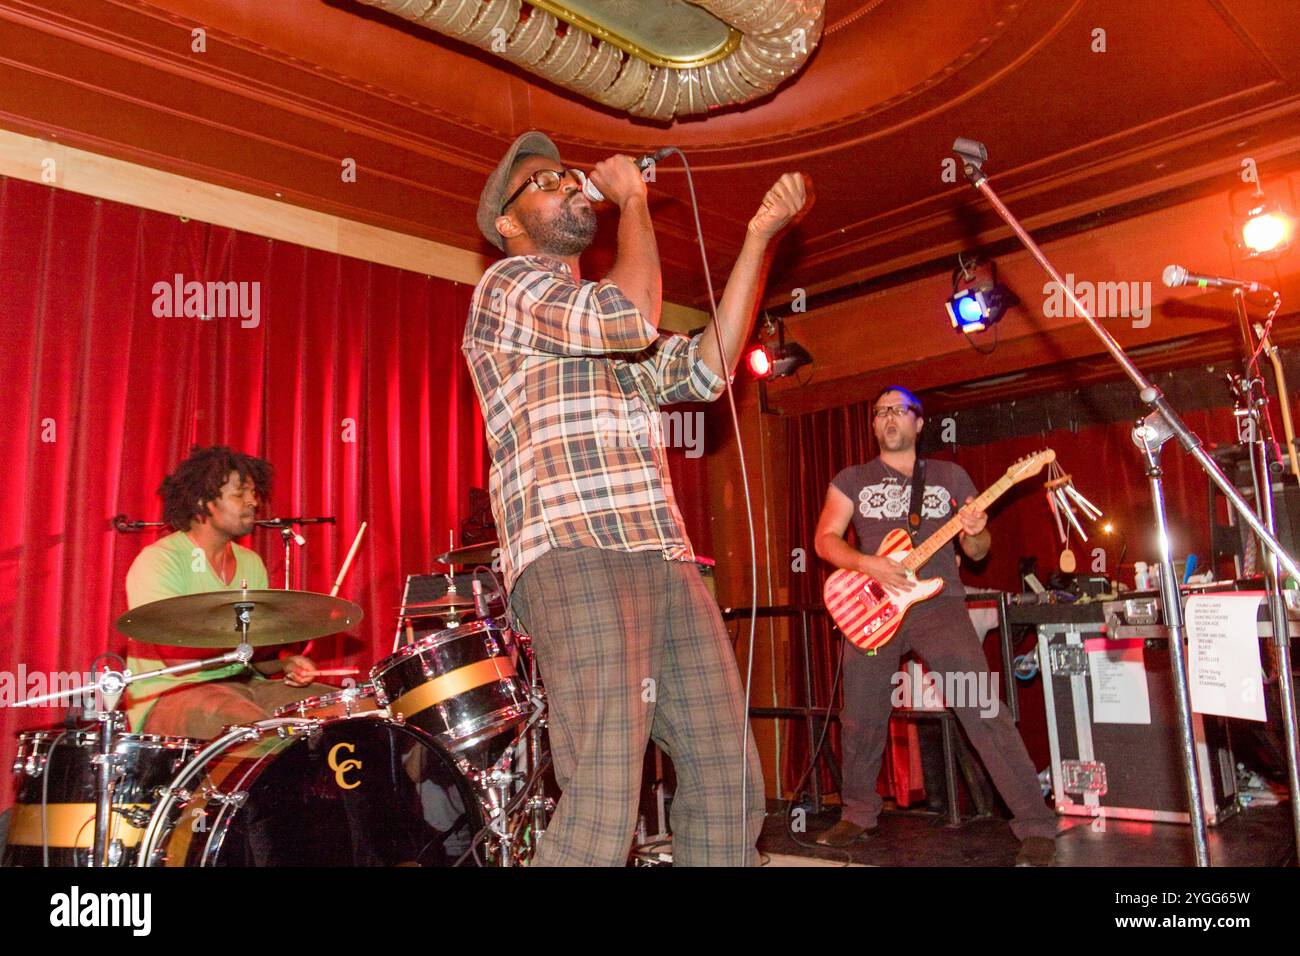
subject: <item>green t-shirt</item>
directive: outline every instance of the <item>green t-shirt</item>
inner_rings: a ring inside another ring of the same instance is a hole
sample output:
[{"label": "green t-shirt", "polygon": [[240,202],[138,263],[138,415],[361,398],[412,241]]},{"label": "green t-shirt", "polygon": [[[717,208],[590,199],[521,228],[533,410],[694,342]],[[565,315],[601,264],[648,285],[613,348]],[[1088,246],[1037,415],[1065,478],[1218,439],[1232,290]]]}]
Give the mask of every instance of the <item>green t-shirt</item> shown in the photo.
[{"label": "green t-shirt", "polygon": [[[239,590],[246,580],[248,589],[268,588],[268,576],[264,563],[255,552],[232,542],[236,571],[227,585],[210,566],[204,553],[185,532],[175,532],[144,548],[133,562],[126,576],[127,601],[130,608],[178,596],[224,590]],[[140,732],[145,719],[160,693],[182,682],[199,682],[230,677],[242,673],[244,665],[236,664],[139,681],[128,688],[128,718],[132,732]],[[178,649],[129,640],[127,666],[133,674],[164,667],[163,654],[171,658],[216,656],[218,651],[211,649]],[[253,680],[266,679],[254,670]]]}]

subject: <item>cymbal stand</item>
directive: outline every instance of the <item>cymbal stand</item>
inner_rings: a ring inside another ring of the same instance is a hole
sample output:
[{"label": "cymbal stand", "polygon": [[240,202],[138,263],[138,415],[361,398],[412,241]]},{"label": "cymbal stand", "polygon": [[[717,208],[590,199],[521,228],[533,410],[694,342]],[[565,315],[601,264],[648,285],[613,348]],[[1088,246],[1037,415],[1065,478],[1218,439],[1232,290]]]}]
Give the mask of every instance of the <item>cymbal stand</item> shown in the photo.
[{"label": "cymbal stand", "polygon": [[[124,755],[116,753],[118,738],[124,734],[125,715],[117,710],[122,694],[129,685],[141,680],[219,666],[237,662],[247,665],[253,655],[253,647],[247,643],[247,618],[253,605],[243,605],[249,609],[243,616],[241,642],[235,650],[212,658],[186,662],[136,674],[129,671],[106,670],[100,673],[95,684],[96,697],[102,703],[96,706],[96,718],[100,725],[98,736],[98,753],[91,759],[95,767],[96,810],[93,847],[90,864],[93,868],[116,865],[115,853],[119,850],[109,843],[109,829],[113,807],[113,791],[124,770]],[[37,707],[86,694],[86,688],[78,687],[29,698],[11,705],[16,708]]]}]

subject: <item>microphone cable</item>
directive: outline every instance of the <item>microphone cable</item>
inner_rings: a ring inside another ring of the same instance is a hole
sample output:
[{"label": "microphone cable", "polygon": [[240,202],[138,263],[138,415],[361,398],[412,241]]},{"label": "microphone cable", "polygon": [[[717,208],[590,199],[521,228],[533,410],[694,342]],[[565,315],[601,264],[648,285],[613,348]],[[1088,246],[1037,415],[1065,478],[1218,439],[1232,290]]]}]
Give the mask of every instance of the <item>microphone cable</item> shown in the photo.
[{"label": "microphone cable", "polygon": [[711,324],[723,369],[724,390],[727,396],[739,460],[747,521],[751,568],[750,627],[744,685],[744,699],[740,756],[742,766],[740,802],[741,812],[740,824],[742,832],[740,866],[748,866],[747,846],[749,842],[748,805],[748,755],[750,720],[749,715],[751,698],[757,616],[758,586],[758,569],[755,527],[749,480],[738,414],[732,384],[731,364],[721,332],[717,306],[699,212],[699,207],[690,164],[683,152],[676,146],[665,148],[669,154],[676,154],[683,163],[710,307]]},{"label": "microphone cable", "polygon": [[[846,650],[847,637],[838,641],[839,649],[836,669],[831,686],[820,736],[809,757],[808,765],[792,791],[792,803],[796,803],[805,793],[804,786],[814,771],[822,749],[827,741],[831,715],[834,709],[836,696],[841,680]],[[845,849],[826,846],[800,839],[794,830],[793,817],[793,808],[788,808],[786,815],[786,832],[790,839],[798,846],[818,851],[830,850],[842,854],[844,858],[843,865],[850,866],[853,862],[852,854]]]}]

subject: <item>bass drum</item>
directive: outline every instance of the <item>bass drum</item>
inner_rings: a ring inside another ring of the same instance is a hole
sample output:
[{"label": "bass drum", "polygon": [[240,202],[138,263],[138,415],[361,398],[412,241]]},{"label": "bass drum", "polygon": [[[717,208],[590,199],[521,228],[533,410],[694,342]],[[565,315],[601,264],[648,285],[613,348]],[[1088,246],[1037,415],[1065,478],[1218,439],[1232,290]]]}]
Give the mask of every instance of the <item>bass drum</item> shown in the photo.
[{"label": "bass drum", "polygon": [[229,731],[206,748],[178,774],[148,822],[138,866],[252,866],[256,867],[417,866],[474,865],[482,849],[469,850],[484,821],[475,793],[445,751],[427,734],[374,713],[324,722],[294,718],[273,718]]}]

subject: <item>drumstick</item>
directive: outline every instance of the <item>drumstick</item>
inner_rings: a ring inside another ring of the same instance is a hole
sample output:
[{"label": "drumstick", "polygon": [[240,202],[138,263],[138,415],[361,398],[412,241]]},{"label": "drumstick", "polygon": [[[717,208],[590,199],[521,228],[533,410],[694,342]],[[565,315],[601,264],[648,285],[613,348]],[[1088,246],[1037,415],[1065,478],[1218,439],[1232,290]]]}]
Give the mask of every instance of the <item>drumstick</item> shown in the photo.
[{"label": "drumstick", "polygon": [[356,537],[347,555],[331,592],[329,596],[336,596],[347,573],[358,549],[359,545],[367,527],[367,522],[363,521],[359,529]]},{"label": "drumstick", "polygon": [[316,676],[323,677],[346,676],[352,676],[360,673],[360,668],[335,668],[333,669],[321,669],[316,672]]},{"label": "drumstick", "polygon": [[[331,598],[336,596],[355,556],[368,523],[363,521],[341,568],[338,576],[330,593]],[[304,656],[309,653],[313,642],[309,641],[302,651]]]}]

